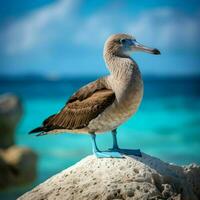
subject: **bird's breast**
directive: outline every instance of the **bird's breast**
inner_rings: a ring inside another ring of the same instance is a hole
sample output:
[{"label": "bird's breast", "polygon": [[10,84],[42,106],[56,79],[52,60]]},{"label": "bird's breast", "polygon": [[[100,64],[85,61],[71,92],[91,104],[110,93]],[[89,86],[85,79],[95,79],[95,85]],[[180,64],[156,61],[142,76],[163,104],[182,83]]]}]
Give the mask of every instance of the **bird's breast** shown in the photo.
[{"label": "bird's breast", "polygon": [[132,115],[136,112],[139,106],[142,99],[143,93],[143,82],[141,78],[137,77],[137,78],[132,80],[132,82],[128,81],[124,81],[120,83],[120,81],[114,81],[113,84],[113,90],[115,91],[116,99],[112,105],[107,108],[104,112],[99,115],[98,117],[91,121],[88,127],[96,132],[103,132],[115,129],[116,128],[125,121]]}]

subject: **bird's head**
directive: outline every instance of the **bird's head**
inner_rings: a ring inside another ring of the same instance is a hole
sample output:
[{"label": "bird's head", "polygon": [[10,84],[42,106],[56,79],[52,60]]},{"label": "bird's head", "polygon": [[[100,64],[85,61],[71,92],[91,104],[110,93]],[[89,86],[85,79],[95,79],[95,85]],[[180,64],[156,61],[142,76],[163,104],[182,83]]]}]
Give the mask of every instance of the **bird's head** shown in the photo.
[{"label": "bird's head", "polygon": [[133,52],[137,51],[141,51],[149,53],[158,55],[160,52],[158,49],[147,47],[143,45],[136,41],[136,40],[133,36],[126,34],[114,34],[116,35],[112,35],[106,40],[104,48],[104,54],[108,54],[107,53],[114,55],[121,56],[128,56]]}]

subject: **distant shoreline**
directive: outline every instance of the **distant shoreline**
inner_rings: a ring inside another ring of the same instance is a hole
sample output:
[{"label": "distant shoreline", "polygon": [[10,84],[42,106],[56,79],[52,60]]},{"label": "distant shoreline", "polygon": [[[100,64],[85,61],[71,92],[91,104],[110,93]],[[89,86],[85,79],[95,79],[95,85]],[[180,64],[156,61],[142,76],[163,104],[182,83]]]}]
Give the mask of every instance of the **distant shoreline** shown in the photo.
[{"label": "distant shoreline", "polygon": [[[90,75],[92,76],[73,76],[51,77],[39,75],[16,75],[18,76],[10,75],[0,75],[0,82],[19,82],[23,81],[38,82],[66,82],[70,81],[71,82],[75,82],[79,81],[80,82],[91,81],[96,79],[100,76]],[[157,76],[153,75],[144,75],[143,77],[144,81],[163,81],[167,80],[176,81],[195,81],[200,82],[200,75],[181,75],[175,76],[177,75],[171,76],[165,76],[161,75]]]}]

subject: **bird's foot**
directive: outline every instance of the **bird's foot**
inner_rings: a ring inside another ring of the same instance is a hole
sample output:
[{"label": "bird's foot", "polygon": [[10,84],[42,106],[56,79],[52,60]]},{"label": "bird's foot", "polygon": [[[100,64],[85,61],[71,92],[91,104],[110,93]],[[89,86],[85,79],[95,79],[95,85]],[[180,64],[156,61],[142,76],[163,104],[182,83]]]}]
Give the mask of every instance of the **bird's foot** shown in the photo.
[{"label": "bird's foot", "polygon": [[123,154],[122,156],[121,153],[116,151],[95,151],[94,154],[97,158],[123,158]]},{"label": "bird's foot", "polygon": [[130,155],[141,157],[142,157],[142,154],[140,150],[138,149],[125,149],[117,148],[113,148],[108,150],[112,152],[113,151],[121,153],[121,154]]}]

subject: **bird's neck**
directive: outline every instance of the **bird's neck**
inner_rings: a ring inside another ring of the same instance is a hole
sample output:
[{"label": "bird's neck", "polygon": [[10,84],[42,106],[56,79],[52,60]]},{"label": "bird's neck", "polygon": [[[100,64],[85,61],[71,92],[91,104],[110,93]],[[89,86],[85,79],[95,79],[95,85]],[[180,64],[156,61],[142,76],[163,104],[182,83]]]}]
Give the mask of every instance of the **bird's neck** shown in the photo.
[{"label": "bird's neck", "polygon": [[108,69],[113,77],[113,79],[120,81],[130,81],[133,79],[137,78],[141,78],[140,72],[137,64],[131,57],[124,55],[120,55],[104,54],[104,58]]},{"label": "bird's neck", "polygon": [[115,93],[118,102],[132,102],[133,97],[135,96],[142,97],[143,85],[141,74],[138,67],[136,63],[132,58],[128,57],[114,56],[107,55],[105,56],[104,56],[106,64],[111,74],[108,78],[108,81],[112,89]]}]

